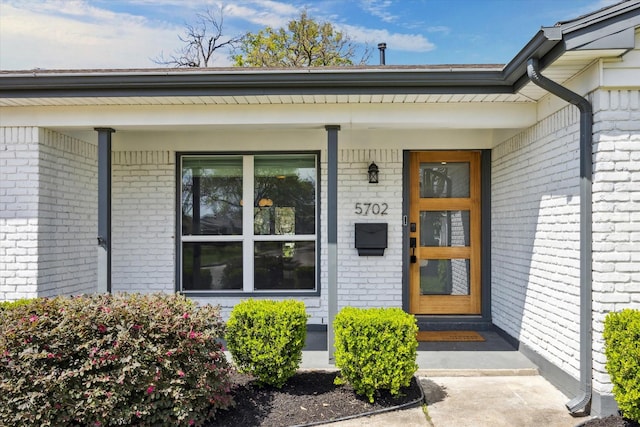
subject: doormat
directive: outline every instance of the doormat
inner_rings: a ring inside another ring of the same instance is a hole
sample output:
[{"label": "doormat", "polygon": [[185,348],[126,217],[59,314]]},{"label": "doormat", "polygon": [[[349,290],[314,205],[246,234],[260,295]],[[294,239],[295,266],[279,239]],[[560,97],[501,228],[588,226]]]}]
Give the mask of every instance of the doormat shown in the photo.
[{"label": "doormat", "polygon": [[417,340],[423,342],[481,342],[485,340],[480,334],[474,331],[419,331],[417,334]]}]

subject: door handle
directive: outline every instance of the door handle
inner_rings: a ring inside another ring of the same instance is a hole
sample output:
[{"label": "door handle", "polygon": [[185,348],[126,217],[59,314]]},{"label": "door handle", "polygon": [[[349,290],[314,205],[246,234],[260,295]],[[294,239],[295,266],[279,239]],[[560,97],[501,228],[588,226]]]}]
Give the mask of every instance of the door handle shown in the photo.
[{"label": "door handle", "polygon": [[417,258],[415,254],[416,247],[417,243],[417,239],[414,237],[410,237],[410,244],[411,252],[410,259],[410,263],[415,263],[417,262]]}]

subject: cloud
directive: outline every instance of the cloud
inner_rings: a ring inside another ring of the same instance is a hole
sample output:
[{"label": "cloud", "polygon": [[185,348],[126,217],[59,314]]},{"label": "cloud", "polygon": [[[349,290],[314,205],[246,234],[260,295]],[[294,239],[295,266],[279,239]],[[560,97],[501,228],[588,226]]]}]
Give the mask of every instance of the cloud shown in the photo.
[{"label": "cloud", "polygon": [[441,33],[445,35],[446,35],[450,34],[451,30],[449,27],[445,26],[433,26],[427,28],[427,32],[432,33]]},{"label": "cloud", "polygon": [[393,2],[390,0],[361,0],[360,2],[362,9],[374,16],[378,17],[384,22],[390,23],[398,21],[399,16],[393,14],[388,11],[393,6]]},{"label": "cloud", "polygon": [[229,5],[225,7],[225,16],[229,18],[234,18],[243,20],[262,27],[270,26],[269,27],[277,28],[285,26],[291,18],[290,17],[270,12],[235,4],[233,5]]},{"label": "cloud", "polygon": [[294,16],[299,13],[300,10],[301,9],[291,4],[277,1],[269,0],[254,0],[247,3],[254,4],[258,7],[268,10],[277,15]]},{"label": "cloud", "polygon": [[[84,1],[61,2],[48,0],[38,1],[13,3],[3,2],[0,20],[0,68],[6,70],[41,68],[52,69],[111,68],[145,68],[157,66],[152,60],[162,52],[169,55],[182,45],[177,36],[183,32],[183,27],[165,22],[154,22],[144,17],[125,13],[119,13],[91,6]],[[230,65],[226,55],[216,57],[215,66]]]},{"label": "cloud", "polygon": [[426,52],[434,50],[436,46],[421,34],[411,34],[391,33],[387,30],[373,29],[356,26],[344,25],[340,25],[339,29],[349,35],[355,42],[366,43],[373,43],[386,42],[388,49],[413,52]]}]

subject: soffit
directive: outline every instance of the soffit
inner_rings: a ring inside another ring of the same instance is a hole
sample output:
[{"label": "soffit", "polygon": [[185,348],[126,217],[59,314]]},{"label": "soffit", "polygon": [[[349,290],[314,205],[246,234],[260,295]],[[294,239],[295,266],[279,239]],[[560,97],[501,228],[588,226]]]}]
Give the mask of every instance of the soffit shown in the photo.
[{"label": "soffit", "polygon": [[390,103],[409,104],[444,103],[480,103],[503,102],[532,102],[531,98],[519,94],[364,94],[342,95],[321,94],[317,95],[246,95],[224,96],[183,96],[161,97],[150,96],[146,97],[82,97],[6,98],[0,99],[0,106],[74,106],[117,105],[255,105],[320,104],[386,104]]},{"label": "soffit", "polygon": [[[560,84],[563,84],[574,77],[590,65],[601,58],[608,57],[617,57],[622,55],[627,51],[622,49],[611,49],[607,50],[570,51],[565,53],[560,57],[550,66],[545,69],[542,74],[546,77]],[[548,92],[529,81],[518,93],[526,98],[537,101],[549,93]]]},{"label": "soffit", "polygon": [[[548,93],[529,81],[515,93],[511,93],[509,86],[499,82],[500,68],[494,66],[480,69],[475,66],[448,66],[430,66],[407,69],[372,68],[351,70],[355,75],[373,79],[370,93],[360,87],[351,93],[347,82],[333,93],[331,88],[321,90],[320,93],[297,93],[295,88],[282,90],[278,93],[267,93],[259,88],[245,90],[237,94],[219,94],[197,95],[197,88],[188,94],[128,95],[126,90],[117,90],[118,95],[66,96],[37,96],[15,97],[7,96],[0,98],[0,106],[10,107],[29,106],[72,106],[135,105],[147,106],[178,105],[286,105],[309,104],[398,104],[479,103],[528,103],[537,101]],[[545,76],[561,84],[573,77],[598,58],[622,55],[626,51],[610,49],[606,50],[585,50],[565,52],[543,71]],[[404,81],[398,75],[416,78],[422,86],[413,94],[411,87],[381,85],[390,73],[397,73],[393,79],[396,83]],[[447,86],[462,74],[470,81],[469,86]],[[95,75],[107,76],[116,82],[121,72],[110,70]],[[144,76],[149,70],[139,70],[138,75]],[[277,72],[267,72],[262,75],[277,75]],[[237,73],[241,79],[250,74]],[[316,75],[322,76],[323,72],[315,70]],[[338,72],[329,69],[327,75]],[[206,77],[207,71],[198,74]],[[163,71],[169,76],[173,73]]]}]

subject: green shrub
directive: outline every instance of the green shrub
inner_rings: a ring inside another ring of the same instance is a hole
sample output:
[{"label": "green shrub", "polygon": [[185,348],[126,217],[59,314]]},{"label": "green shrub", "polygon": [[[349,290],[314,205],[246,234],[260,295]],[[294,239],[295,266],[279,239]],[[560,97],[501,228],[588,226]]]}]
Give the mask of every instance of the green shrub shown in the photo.
[{"label": "green shrub", "polygon": [[337,384],[350,383],[357,394],[366,396],[370,402],[374,402],[374,394],[380,389],[388,389],[392,395],[398,394],[401,387],[408,387],[412,377],[417,369],[416,358],[418,345],[416,335],[418,330],[415,317],[397,308],[380,308],[362,309],[346,307],[337,314],[334,321],[335,341],[335,362],[340,371],[340,375],[336,380]]},{"label": "green shrub", "polygon": [[27,298],[24,298],[13,301],[4,301],[0,302],[0,311],[5,310],[10,310],[16,307],[17,307],[30,304],[33,300],[34,299]]},{"label": "green shrub", "polygon": [[269,385],[279,388],[295,373],[300,364],[306,337],[306,324],[308,316],[303,302],[291,300],[279,301],[249,299],[238,304],[233,308],[226,326],[226,339],[228,348],[236,365],[241,372],[253,374],[261,385]]},{"label": "green shrub", "polygon": [[200,307],[180,295],[155,294],[151,295],[101,295],[33,300],[31,303],[0,312],[0,425],[15,426],[32,425],[47,426],[76,425],[95,426],[118,425],[200,425],[215,415],[216,411],[231,405],[229,372],[231,368],[225,357],[220,340],[223,333],[223,324],[218,308],[207,306]]},{"label": "green shrub", "polygon": [[606,316],[604,327],[605,353],[607,358],[606,367],[613,385],[613,393],[616,401],[624,416],[632,420],[640,422],[640,311],[627,309],[617,313],[610,313]]}]

